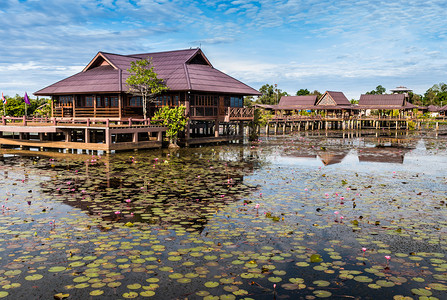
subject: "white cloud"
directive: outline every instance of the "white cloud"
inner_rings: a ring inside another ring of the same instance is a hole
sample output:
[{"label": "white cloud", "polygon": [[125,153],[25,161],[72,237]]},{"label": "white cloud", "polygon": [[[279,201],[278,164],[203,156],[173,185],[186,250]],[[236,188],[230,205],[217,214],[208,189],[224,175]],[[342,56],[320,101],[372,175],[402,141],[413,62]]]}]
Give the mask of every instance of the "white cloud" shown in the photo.
[{"label": "white cloud", "polygon": [[38,88],[69,75],[82,65],[86,64],[100,50],[121,53],[146,52],[184,48],[201,43],[213,65],[248,83],[283,82],[288,85],[306,83],[315,86],[323,86],[338,83],[342,87],[344,81],[368,85],[369,90],[380,84],[380,80],[419,82],[436,82],[445,81],[447,60],[444,49],[447,45],[447,11],[445,7],[445,0],[371,1],[304,0],[208,1],[203,6],[200,1],[168,0],[95,0],[53,0],[20,2],[16,0],[3,0],[0,4],[0,39],[2,43],[2,54],[0,58],[0,82],[9,82],[16,87],[20,80],[20,70],[35,74],[33,85]]}]

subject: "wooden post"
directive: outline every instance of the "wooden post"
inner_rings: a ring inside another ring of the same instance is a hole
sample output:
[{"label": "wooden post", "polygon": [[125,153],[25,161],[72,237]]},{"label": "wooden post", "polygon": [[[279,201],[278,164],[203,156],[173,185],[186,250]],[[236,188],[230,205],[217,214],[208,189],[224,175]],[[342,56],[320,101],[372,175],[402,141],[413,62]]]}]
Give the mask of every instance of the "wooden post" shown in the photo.
[{"label": "wooden post", "polygon": [[85,138],[85,143],[89,143],[90,141],[90,132],[88,128],[85,128],[85,135],[84,140]]},{"label": "wooden post", "polygon": [[96,113],[97,101],[97,97],[96,93],[93,97],[94,114],[94,118],[96,118]]},{"label": "wooden post", "polygon": [[118,108],[119,118],[121,121],[122,117],[123,101],[124,98],[123,97],[121,92],[118,97]]},{"label": "wooden post", "polygon": [[[110,146],[112,143],[112,137],[110,135],[110,128],[107,127],[104,131],[105,138],[104,136],[105,141],[104,141],[107,147],[107,151],[110,151]],[[137,134],[137,139],[138,137],[138,132]]]},{"label": "wooden post", "polygon": [[72,100],[72,110],[73,110],[72,114],[75,119],[76,116],[76,106],[75,101],[76,103],[75,99],[75,95],[73,95]]},{"label": "wooden post", "polygon": [[219,120],[217,119],[215,120],[214,129],[214,135],[216,138],[219,137]]},{"label": "wooden post", "polygon": [[71,142],[71,131],[72,130],[69,129],[65,130],[65,142]]},{"label": "wooden post", "polygon": [[160,131],[158,131],[157,136],[157,141],[162,142],[163,140],[163,133],[160,129]]}]

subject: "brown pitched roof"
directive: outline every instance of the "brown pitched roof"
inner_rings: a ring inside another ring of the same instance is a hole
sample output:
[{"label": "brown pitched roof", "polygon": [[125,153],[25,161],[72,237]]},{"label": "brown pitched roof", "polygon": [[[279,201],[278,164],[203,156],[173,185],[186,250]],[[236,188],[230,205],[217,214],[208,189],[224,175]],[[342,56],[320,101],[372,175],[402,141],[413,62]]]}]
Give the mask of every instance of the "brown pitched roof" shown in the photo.
[{"label": "brown pitched roof", "polygon": [[310,107],[314,106],[317,99],[317,95],[306,95],[304,96],[282,96],[278,104],[279,108],[284,107]]},{"label": "brown pitched roof", "polygon": [[429,105],[427,108],[429,112],[438,112],[442,109],[441,108],[435,105]]},{"label": "brown pitched roof", "polygon": [[334,100],[335,101],[337,105],[351,105],[351,103],[346,97],[343,92],[339,92],[329,91],[328,92]]},{"label": "brown pitched roof", "polygon": [[[327,91],[326,91],[319,100],[316,104],[316,106],[324,105],[341,106],[351,106],[350,102],[346,97],[343,92]],[[325,103],[323,102],[327,99],[331,99],[332,101],[331,102],[333,103]]]},{"label": "brown pitched roof", "polygon": [[162,78],[171,91],[196,91],[213,92],[246,95],[261,95],[258,91],[222,72],[214,68],[200,49],[188,49],[173,51],[125,55],[99,52],[89,64],[79,73],[55,83],[34,93],[36,95],[74,94],[79,93],[112,92],[129,91],[125,81],[130,74],[127,71],[133,61],[145,58],[151,58],[156,72],[160,78]]},{"label": "brown pitched roof", "polygon": [[362,94],[360,97],[359,102],[359,106],[373,106],[377,107],[386,106],[390,106],[401,107],[405,105],[405,95],[403,94],[390,94],[378,95],[366,94]]}]

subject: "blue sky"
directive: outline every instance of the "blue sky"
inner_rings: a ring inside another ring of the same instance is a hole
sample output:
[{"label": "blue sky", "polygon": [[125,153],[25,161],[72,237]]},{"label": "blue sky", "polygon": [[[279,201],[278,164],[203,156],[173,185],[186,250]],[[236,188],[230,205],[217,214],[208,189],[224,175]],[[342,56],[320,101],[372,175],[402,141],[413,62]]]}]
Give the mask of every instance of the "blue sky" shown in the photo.
[{"label": "blue sky", "polygon": [[433,84],[447,81],[447,1],[432,0],[366,1],[358,0],[232,1],[140,0],[0,0],[0,90],[9,95],[31,93],[81,70],[100,51],[124,54],[193,48],[201,46],[214,67],[258,89],[265,83],[278,84],[278,88],[293,94],[299,89],[343,91],[349,99],[356,98],[380,84],[388,90],[403,85],[422,95]]}]

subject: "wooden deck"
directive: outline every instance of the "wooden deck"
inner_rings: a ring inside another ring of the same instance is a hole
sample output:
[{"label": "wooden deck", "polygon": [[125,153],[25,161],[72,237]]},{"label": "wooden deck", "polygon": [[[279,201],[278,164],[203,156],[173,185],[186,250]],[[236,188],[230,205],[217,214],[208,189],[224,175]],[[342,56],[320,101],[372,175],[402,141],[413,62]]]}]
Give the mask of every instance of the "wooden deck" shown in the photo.
[{"label": "wooden deck", "polygon": [[159,148],[162,146],[163,133],[168,129],[164,126],[152,125],[150,120],[132,119],[120,120],[116,119],[50,118],[31,119],[23,118],[2,117],[2,121],[0,127],[0,145],[6,145],[11,147],[28,148],[37,148],[43,150],[47,148],[66,149],[77,149],[109,152],[116,151],[136,149]]},{"label": "wooden deck", "polygon": [[439,123],[444,121],[443,120],[419,119],[411,117],[399,116],[395,117],[385,116],[347,116],[343,117],[329,116],[324,117],[319,115],[310,116],[290,115],[276,115],[266,123],[265,130],[267,136],[273,128],[274,134],[290,132],[296,130],[298,131],[303,130],[341,130],[383,129],[406,130],[410,129],[410,123],[413,129],[421,129],[425,126],[427,129],[431,125],[435,130],[439,130]]}]

